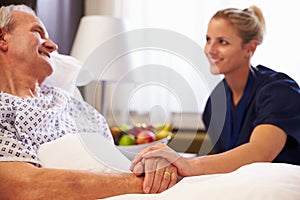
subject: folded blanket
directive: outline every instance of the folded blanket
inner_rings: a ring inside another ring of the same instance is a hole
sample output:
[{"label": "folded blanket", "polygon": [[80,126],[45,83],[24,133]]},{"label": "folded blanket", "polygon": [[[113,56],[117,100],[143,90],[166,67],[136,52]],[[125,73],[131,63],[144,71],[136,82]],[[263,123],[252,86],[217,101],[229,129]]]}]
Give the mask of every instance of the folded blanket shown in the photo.
[{"label": "folded blanket", "polygon": [[121,171],[131,173],[129,169],[130,162],[116,147],[100,134],[88,134],[68,134],[58,139],[48,143],[43,144],[38,150],[38,156],[42,164],[42,167],[50,168],[65,169],[90,170],[95,171]]}]

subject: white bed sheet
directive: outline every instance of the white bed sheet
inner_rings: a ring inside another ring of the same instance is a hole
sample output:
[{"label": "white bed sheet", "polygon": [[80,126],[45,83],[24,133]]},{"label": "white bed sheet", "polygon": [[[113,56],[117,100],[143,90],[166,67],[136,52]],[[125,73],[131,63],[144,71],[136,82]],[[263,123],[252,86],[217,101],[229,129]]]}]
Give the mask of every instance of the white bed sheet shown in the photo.
[{"label": "white bed sheet", "polygon": [[[160,194],[129,194],[106,198],[112,200],[118,199],[135,200],[146,199],[144,200],[162,199],[166,200],[183,199],[228,200],[300,200],[300,166],[287,164],[271,163],[254,163],[243,167],[231,173],[210,175],[198,176],[185,178],[173,187],[166,191]],[[70,169],[106,171],[117,170],[124,171],[130,173],[129,169],[130,161],[117,150],[114,145],[106,141],[102,136],[97,134],[85,135],[75,134],[77,135],[69,135],[47,144],[42,145],[38,152],[44,167]]]},{"label": "white bed sheet", "polygon": [[201,176],[185,178],[179,183],[172,188],[160,194],[148,195],[143,195],[131,194],[112,197],[107,199],[113,200],[118,199],[134,200],[143,199],[147,200],[158,199],[170,200],[179,199],[197,200],[201,199],[210,200],[300,200],[300,167],[286,164],[258,163],[247,165],[231,173],[223,174]]}]

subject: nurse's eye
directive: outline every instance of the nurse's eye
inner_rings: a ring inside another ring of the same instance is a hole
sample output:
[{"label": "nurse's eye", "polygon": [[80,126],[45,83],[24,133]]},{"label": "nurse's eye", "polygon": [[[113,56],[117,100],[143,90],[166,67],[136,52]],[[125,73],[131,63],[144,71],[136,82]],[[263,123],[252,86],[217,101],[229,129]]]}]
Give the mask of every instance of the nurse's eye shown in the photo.
[{"label": "nurse's eye", "polygon": [[207,36],[206,39],[207,44],[211,39],[211,38]]},{"label": "nurse's eye", "polygon": [[227,40],[221,39],[220,38],[219,43],[223,45],[228,45],[230,43],[226,41]]}]

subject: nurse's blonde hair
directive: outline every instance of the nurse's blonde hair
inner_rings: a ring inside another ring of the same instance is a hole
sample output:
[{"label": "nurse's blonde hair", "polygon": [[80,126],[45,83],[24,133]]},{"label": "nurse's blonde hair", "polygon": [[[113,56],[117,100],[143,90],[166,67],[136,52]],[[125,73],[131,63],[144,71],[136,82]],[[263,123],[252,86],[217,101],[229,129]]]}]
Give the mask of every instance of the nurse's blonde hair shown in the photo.
[{"label": "nurse's blonde hair", "polygon": [[214,14],[212,18],[210,19],[217,19],[221,18],[226,20],[230,22],[236,29],[238,34],[242,39],[243,40],[243,44],[245,44],[252,40],[256,40],[260,45],[263,41],[266,29],[265,20],[263,16],[262,11],[256,6],[251,6],[251,7],[241,10],[243,9],[232,8],[228,8],[221,10]]}]

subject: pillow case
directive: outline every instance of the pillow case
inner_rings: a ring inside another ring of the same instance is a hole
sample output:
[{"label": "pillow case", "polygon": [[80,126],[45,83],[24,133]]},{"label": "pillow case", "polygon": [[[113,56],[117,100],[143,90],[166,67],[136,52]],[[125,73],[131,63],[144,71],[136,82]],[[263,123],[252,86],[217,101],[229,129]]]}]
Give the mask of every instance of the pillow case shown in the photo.
[{"label": "pillow case", "polygon": [[60,88],[73,95],[74,93],[77,89],[76,84],[76,80],[82,65],[80,61],[73,57],[68,55],[59,54],[58,52],[53,52],[51,55],[51,59],[53,68],[53,72],[50,76],[45,79],[44,84],[51,86],[59,87]]}]

